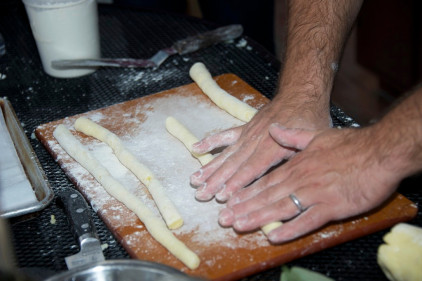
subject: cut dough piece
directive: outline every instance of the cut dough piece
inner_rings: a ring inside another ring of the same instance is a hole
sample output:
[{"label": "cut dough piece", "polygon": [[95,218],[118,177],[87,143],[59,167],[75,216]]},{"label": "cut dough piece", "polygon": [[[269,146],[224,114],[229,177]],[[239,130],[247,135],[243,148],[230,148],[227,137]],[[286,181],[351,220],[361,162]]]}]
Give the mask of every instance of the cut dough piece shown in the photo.
[{"label": "cut dough piece", "polygon": [[261,229],[266,236],[268,233],[282,225],[283,223],[279,221],[275,221],[263,226]]},{"label": "cut dough piece", "polygon": [[85,134],[101,140],[110,146],[121,163],[125,166],[147,187],[153,198],[168,227],[171,229],[176,229],[183,225],[183,219],[172,202],[166,195],[161,184],[150,170],[146,166],[139,162],[133,154],[127,150],[117,135],[116,135],[105,128],[86,118],[81,117],[76,120],[74,125],[75,129]]},{"label": "cut dough piece", "polygon": [[228,113],[237,118],[245,122],[249,122],[258,110],[252,107],[231,95],[221,88],[213,79],[211,75],[203,63],[197,61],[190,69],[189,73],[191,77],[208,97],[219,107],[224,110]]},{"label": "cut dough piece", "polygon": [[386,244],[381,245],[378,250],[377,261],[380,266],[389,280],[396,281],[420,281],[422,276],[422,228],[412,225],[404,223],[400,223],[393,227],[390,232],[385,235],[383,239]]},{"label": "cut dough piece", "polygon": [[[204,165],[211,161],[214,157],[211,153],[207,153],[199,155],[193,153],[191,148],[193,143],[197,142],[198,138],[191,133],[186,127],[173,117],[169,116],[166,120],[166,127],[169,132],[186,146],[189,151],[196,158],[200,161],[202,165]],[[267,235],[268,233],[282,225],[282,222],[277,221],[267,224],[261,228],[262,232]]]},{"label": "cut dough piece", "polygon": [[170,134],[171,134],[183,143],[192,155],[199,160],[202,165],[206,165],[209,162],[214,158],[210,153],[201,154],[197,154],[193,153],[192,148],[193,144],[200,140],[195,136],[182,124],[178,120],[171,116],[166,118],[166,128]]},{"label": "cut dough piece", "polygon": [[165,223],[158,217],[138,198],[134,196],[119,182],[113,178],[106,168],[80,143],[64,125],[58,125],[53,134],[54,136],[65,151],[95,177],[95,178],[104,188],[110,195],[125,205],[138,216],[154,239],[155,239],[188,267],[195,270],[199,265],[200,261],[198,256],[192,251],[181,241],[176,238],[167,227]]}]

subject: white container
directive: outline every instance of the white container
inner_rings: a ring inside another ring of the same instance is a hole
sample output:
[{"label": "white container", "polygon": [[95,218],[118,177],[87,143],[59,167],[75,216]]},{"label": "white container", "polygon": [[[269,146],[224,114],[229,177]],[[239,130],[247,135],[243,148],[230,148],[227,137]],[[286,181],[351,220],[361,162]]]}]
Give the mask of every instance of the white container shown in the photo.
[{"label": "white container", "polygon": [[96,70],[92,68],[66,69],[56,69],[51,66],[52,60],[73,59],[100,58],[100,46],[98,25],[97,4],[96,0],[23,0],[30,23],[32,31],[45,72],[52,76],[62,78],[68,78],[77,77],[92,73]]}]

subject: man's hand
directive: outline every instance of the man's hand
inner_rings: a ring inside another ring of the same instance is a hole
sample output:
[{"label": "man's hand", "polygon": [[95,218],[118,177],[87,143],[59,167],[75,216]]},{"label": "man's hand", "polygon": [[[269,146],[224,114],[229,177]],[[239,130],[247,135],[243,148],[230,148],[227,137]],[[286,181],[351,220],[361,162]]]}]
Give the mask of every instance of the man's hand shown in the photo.
[{"label": "man's hand", "polygon": [[296,128],[320,130],[329,127],[329,99],[343,44],[360,8],[362,0],[355,1],[341,0],[336,1],[322,0],[295,0],[289,1],[287,46],[278,88],[275,98],[265,107],[258,112],[250,122],[245,125],[205,139],[194,147],[194,152],[199,153],[208,152],[214,148],[229,145],[218,157],[191,176],[191,184],[199,187],[196,193],[196,199],[205,201],[212,199],[215,195],[217,200],[225,202],[236,191],[249,184],[264,174],[272,167],[295,154],[295,148],[281,147],[275,142],[268,132],[270,124],[278,123],[287,128]]},{"label": "man's hand", "polygon": [[[283,225],[268,234],[269,240],[274,243],[286,242],[308,233],[322,226],[330,221],[342,219],[360,214],[374,208],[383,202],[393,193],[401,178],[382,160],[386,157],[377,148],[378,144],[371,128],[359,129],[328,129],[321,132],[293,129],[286,129],[273,124],[270,128],[270,135],[281,145],[289,149],[302,150],[293,157],[286,163],[278,167],[248,187],[234,194],[227,203],[227,208],[221,211],[219,221],[222,226],[231,226],[241,232],[253,230],[273,221],[285,221]],[[306,210],[300,213],[298,208],[288,196],[294,194]]]},{"label": "man's hand", "polygon": [[269,133],[269,126],[276,120],[287,127],[314,129],[320,129],[327,128],[330,123],[330,119],[328,109],[324,110],[305,111],[301,109],[293,109],[282,103],[283,108],[278,108],[277,103],[272,103],[263,108],[250,122],[242,126],[222,132],[204,139],[198,143],[193,148],[195,153],[205,153],[219,147],[228,146],[219,156],[191,176],[191,184],[199,187],[196,193],[197,200],[206,201],[212,199],[215,195],[217,200],[224,202],[236,191],[245,186],[264,174],[267,170],[284,160],[294,155],[295,149],[283,147],[276,143]]}]

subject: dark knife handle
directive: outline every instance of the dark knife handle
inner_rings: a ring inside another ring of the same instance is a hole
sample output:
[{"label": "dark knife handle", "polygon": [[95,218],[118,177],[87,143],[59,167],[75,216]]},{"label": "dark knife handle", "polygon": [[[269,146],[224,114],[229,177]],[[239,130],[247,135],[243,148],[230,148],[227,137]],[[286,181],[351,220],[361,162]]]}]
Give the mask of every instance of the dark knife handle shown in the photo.
[{"label": "dark knife handle", "polygon": [[67,189],[59,193],[59,198],[63,206],[67,216],[72,232],[76,239],[80,242],[84,239],[89,237],[93,237],[98,238],[97,236],[96,229],[91,216],[90,210],[87,203],[82,194],[74,189]]},{"label": "dark knife handle", "polygon": [[193,52],[205,47],[221,42],[234,39],[240,36],[243,32],[243,27],[237,24],[235,25],[230,25],[222,27],[203,33],[180,40],[175,43],[172,47],[176,49],[179,54],[181,55]]}]

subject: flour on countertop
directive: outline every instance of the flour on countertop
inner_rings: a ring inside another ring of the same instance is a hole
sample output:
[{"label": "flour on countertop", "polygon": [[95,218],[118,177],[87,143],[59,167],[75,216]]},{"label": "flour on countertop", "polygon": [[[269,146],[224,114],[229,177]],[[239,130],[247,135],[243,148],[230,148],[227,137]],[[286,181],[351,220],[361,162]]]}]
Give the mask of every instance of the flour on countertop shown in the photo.
[{"label": "flour on countertop", "polygon": [[136,68],[129,68],[124,71],[120,75],[115,77],[116,81],[115,82],[116,86],[123,95],[129,91],[137,88],[141,86],[146,86],[150,83],[156,83],[162,80],[166,77],[171,77],[175,75],[175,74],[180,71],[176,68],[168,69],[163,69],[159,72],[158,72]]},{"label": "flour on countertop", "polygon": [[[113,112],[112,116],[106,116],[99,112],[88,113],[84,116],[95,122],[121,122],[123,128],[131,128],[123,134],[115,132],[120,138],[126,147],[136,156],[138,160],[149,168],[160,181],[168,196],[178,209],[184,220],[184,224],[180,229],[173,231],[176,235],[193,233],[191,242],[205,246],[217,243],[230,248],[248,248],[260,245],[265,246],[269,244],[267,238],[259,231],[255,233],[239,236],[230,228],[221,228],[218,223],[218,213],[225,206],[213,200],[209,202],[199,202],[194,199],[195,188],[190,185],[189,180],[191,174],[198,170],[201,166],[198,160],[193,157],[182,143],[167,132],[165,125],[165,119],[169,116],[173,116],[183,124],[196,136],[200,139],[211,134],[233,127],[244,124],[215,106],[204,102],[197,97],[178,94],[158,98],[146,105],[137,105],[133,112]],[[62,164],[62,168],[67,169],[76,180],[91,196],[90,201],[94,209],[100,213],[109,212],[108,216],[112,216],[119,223],[137,225],[137,216],[120,205],[108,206],[113,200],[102,187],[91,177],[87,171],[72,160],[71,164]],[[119,181],[133,194],[139,198],[158,215],[158,210],[146,189],[132,173],[119,162],[108,145],[96,140],[87,141],[78,137],[98,160],[107,168],[112,175]],[[146,232],[141,228],[123,238],[128,245],[138,242]],[[52,141],[48,145],[59,154],[57,159],[69,156],[63,152],[58,144]],[[72,120],[66,119],[64,123],[69,129],[74,130]],[[141,112],[143,120],[138,120]]]}]

